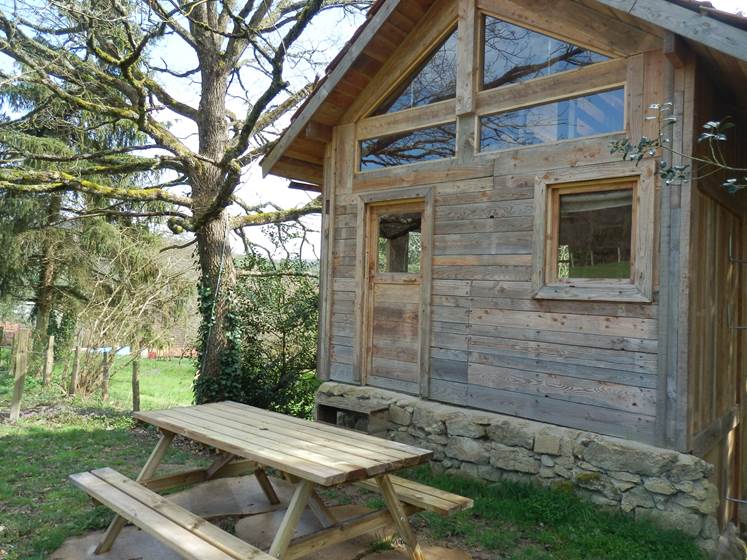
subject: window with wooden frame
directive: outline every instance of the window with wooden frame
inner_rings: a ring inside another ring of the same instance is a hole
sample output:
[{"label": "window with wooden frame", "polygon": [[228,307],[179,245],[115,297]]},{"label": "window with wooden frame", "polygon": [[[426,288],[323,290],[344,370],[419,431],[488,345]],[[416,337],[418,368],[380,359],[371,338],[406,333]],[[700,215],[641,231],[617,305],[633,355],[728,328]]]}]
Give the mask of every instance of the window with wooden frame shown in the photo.
[{"label": "window with wooden frame", "polygon": [[480,116],[480,151],[485,152],[582,138],[596,135],[622,132],[625,128],[625,89],[621,87],[615,89],[529,107],[497,114]]},{"label": "window with wooden frame", "polygon": [[581,47],[485,14],[482,18],[481,40],[482,44],[481,58],[481,89],[490,89],[579,68],[610,59],[606,56]]},{"label": "window with wooden frame", "polygon": [[537,205],[535,219],[534,275],[535,297],[543,299],[560,299],[626,301],[651,301],[653,260],[654,178],[650,165],[646,164],[643,169],[631,174],[616,175],[611,173],[590,179],[582,175],[573,181],[573,171],[560,176],[547,176],[538,180],[535,193]]}]

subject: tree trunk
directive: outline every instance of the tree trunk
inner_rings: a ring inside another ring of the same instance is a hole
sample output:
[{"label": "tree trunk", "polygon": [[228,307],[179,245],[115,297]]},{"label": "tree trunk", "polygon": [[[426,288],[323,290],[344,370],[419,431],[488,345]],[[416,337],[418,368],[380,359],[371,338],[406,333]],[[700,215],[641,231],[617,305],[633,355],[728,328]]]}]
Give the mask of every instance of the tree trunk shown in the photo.
[{"label": "tree trunk", "polygon": [[132,377],[131,381],[132,389],[132,406],[133,412],[140,411],[140,349],[138,344],[133,348],[132,373]]},{"label": "tree trunk", "polygon": [[[40,281],[37,287],[35,312],[36,319],[33,338],[34,338],[33,348],[38,358],[46,350],[50,315],[52,310],[54,283],[56,271],[55,260],[55,244],[49,231],[48,231],[43,243]],[[47,225],[51,225],[59,219],[61,207],[61,194],[51,194],[47,214]]]},{"label": "tree trunk", "polygon": [[[221,359],[228,347],[228,339],[226,335],[227,297],[235,286],[236,278],[229,237],[229,215],[223,210],[199,227],[196,233],[202,288],[209,291],[210,306],[203,310],[203,340],[201,361],[198,375],[204,378],[217,378],[221,372]],[[225,102],[228,80],[228,73],[223,62],[218,55],[220,37],[205,37],[205,48],[200,52],[201,86],[198,126],[199,154],[213,161],[220,161],[225,153],[228,137]],[[193,175],[193,188],[194,212],[198,221],[202,220],[223,188],[226,177],[225,172],[217,165],[202,164]],[[196,396],[198,401],[202,400],[199,391]],[[213,394],[216,399],[221,395]],[[209,41],[215,42],[208,46]]]},{"label": "tree trunk", "polygon": [[207,309],[207,315],[203,317],[203,321],[208,321],[202,352],[199,375],[209,377],[217,377],[220,373],[220,364],[221,356],[228,347],[228,340],[226,334],[226,315],[228,310],[227,295],[235,288],[236,274],[229,240],[226,234],[228,226],[228,215],[223,211],[218,218],[204,225],[197,233],[197,242],[203,289],[209,289],[211,309]]}]

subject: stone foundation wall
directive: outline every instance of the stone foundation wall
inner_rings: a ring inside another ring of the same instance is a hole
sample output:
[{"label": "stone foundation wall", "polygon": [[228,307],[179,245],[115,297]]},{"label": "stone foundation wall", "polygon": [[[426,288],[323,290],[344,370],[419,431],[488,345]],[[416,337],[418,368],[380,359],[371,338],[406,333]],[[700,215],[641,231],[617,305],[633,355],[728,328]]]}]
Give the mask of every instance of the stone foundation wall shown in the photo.
[{"label": "stone foundation wall", "polygon": [[[545,483],[571,483],[577,492],[597,504],[621,510],[639,518],[651,518],[665,526],[677,528],[695,537],[701,546],[715,557],[744,559],[745,555],[732,530],[721,536],[716,518],[719,502],[718,490],[709,480],[713,466],[696,457],[635,442],[502,415],[432,402],[381,389],[328,382],[319,388],[318,402],[352,411],[371,408],[371,404],[388,405],[388,421],[384,428],[390,439],[434,450],[434,467],[453,473],[467,475],[488,481],[507,479]],[[338,413],[338,422],[345,423],[345,411]],[[377,418],[377,431],[381,433],[381,419]],[[350,413],[356,417],[360,428],[360,414]]]}]

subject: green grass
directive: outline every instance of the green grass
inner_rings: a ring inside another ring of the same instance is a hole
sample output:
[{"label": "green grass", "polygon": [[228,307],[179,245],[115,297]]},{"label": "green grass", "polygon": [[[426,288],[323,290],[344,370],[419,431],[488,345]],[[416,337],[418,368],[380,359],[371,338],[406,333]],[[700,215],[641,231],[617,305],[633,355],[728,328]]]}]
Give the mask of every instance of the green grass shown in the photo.
[{"label": "green grass", "polygon": [[595,279],[625,279],[630,278],[630,262],[613,262],[611,263],[605,263],[592,266],[578,266],[570,267],[569,273],[569,277],[576,279],[582,278]]},{"label": "green grass", "polygon": [[[148,410],[181,406],[193,403],[192,383],[196,371],[194,362],[187,358],[182,359],[154,360],[142,360],[140,369],[141,399],[141,409]],[[110,381],[110,401],[116,406],[128,409],[132,407],[131,386],[131,367],[129,358],[117,357],[114,364]]]},{"label": "green grass", "polygon": [[447,518],[427,513],[421,515],[421,522],[434,539],[462,542],[467,548],[476,547],[496,553],[496,558],[516,560],[677,560],[704,560],[704,556],[691,538],[678,531],[664,529],[650,522],[637,521],[623,514],[602,510],[577,496],[567,489],[542,487],[505,481],[488,485],[470,479],[434,473],[427,467],[406,472],[408,477],[444,490],[470,497],[474,500],[474,508]]},{"label": "green grass", "polygon": [[[61,379],[45,390],[34,377],[28,378],[23,410],[30,411],[16,427],[0,422],[0,560],[34,560],[46,558],[69,537],[105,527],[112,516],[104,507],[94,507],[89,499],[65,480],[68,474],[105,466],[112,467],[129,476],[135,476],[157,440],[153,430],[135,429],[128,412],[130,372],[125,359],[117,359],[111,385],[111,402],[103,404],[97,399],[69,399],[61,396]],[[470,479],[434,474],[428,467],[406,472],[407,477],[475,499],[474,509],[446,518],[424,513],[415,519],[416,528],[429,540],[468,550],[483,551],[481,558],[512,560],[703,560],[703,556],[689,536],[623,515],[604,511],[565,490],[508,482],[487,485]],[[188,404],[192,401],[191,382],[195,371],[189,360],[143,361],[141,388],[144,409]],[[164,460],[171,464],[204,464],[204,460],[176,448]],[[0,408],[7,408],[10,383],[9,376],[0,372]],[[338,503],[349,503],[352,496],[346,490],[334,489],[324,492],[325,498]],[[357,495],[358,502],[376,508],[384,505],[376,494]]]},{"label": "green grass", "polygon": [[[94,507],[84,493],[74,488],[66,479],[69,474],[100,467],[109,466],[129,476],[136,476],[156,442],[155,431],[135,427],[127,408],[129,404],[129,368],[114,373],[111,386],[112,402],[104,405],[97,399],[69,399],[61,396],[61,380],[56,379],[50,388],[43,389],[35,377],[27,379],[23,410],[28,414],[15,426],[0,422],[0,560],[33,560],[46,558],[70,536],[105,527],[112,516],[104,507]],[[189,361],[145,361],[141,381],[143,409],[190,404],[192,400],[190,388],[194,369]],[[204,460],[182,450],[172,449],[164,460],[165,464],[204,464]],[[7,410],[10,382],[8,374],[0,373],[0,408]]]}]

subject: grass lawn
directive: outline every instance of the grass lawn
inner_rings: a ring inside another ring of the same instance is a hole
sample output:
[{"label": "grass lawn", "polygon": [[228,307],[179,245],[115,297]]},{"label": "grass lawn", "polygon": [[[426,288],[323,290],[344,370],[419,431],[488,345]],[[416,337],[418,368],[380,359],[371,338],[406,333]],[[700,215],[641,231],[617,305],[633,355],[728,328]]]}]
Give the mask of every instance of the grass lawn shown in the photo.
[{"label": "grass lawn", "polygon": [[[98,400],[69,399],[61,395],[61,382],[45,391],[34,378],[29,379],[23,410],[27,413],[16,427],[0,422],[0,560],[33,560],[45,558],[70,536],[105,527],[112,516],[104,507],[94,507],[89,499],[65,480],[68,474],[109,465],[129,476],[135,476],[156,442],[156,432],[136,427],[128,414],[130,371],[125,360],[117,360],[111,386],[111,402],[103,404]],[[411,478],[475,499],[474,509],[446,519],[423,513],[413,522],[424,541],[469,550],[477,560],[703,560],[692,540],[679,532],[664,530],[650,523],[637,522],[624,515],[605,512],[566,491],[507,482],[488,485],[461,478],[434,474],[427,468],[407,472]],[[158,408],[191,403],[191,385],[194,369],[189,360],[175,361],[143,361],[141,384],[143,408]],[[206,461],[177,446],[165,459],[166,464],[200,465]],[[11,379],[0,371],[0,410],[7,410]],[[328,490],[326,497],[337,504],[352,499],[348,491]],[[373,506],[380,506],[381,500],[374,495],[358,496]]]},{"label": "grass lawn", "polygon": [[[62,380],[55,378],[51,388],[43,389],[35,377],[28,378],[22,409],[25,415],[16,427],[0,422],[0,560],[33,560],[46,558],[70,536],[105,527],[112,517],[104,507],[93,507],[90,499],[66,481],[67,474],[108,466],[134,478],[158,439],[153,429],[136,428],[128,412],[131,405],[130,384],[130,369],[125,358],[117,358],[110,386],[111,402],[104,404],[98,399],[69,399],[62,396]],[[144,409],[190,404],[192,400],[191,388],[194,366],[189,360],[144,360],[141,370],[141,402]],[[205,460],[177,447],[172,449],[164,460],[165,464],[203,465]],[[12,382],[7,373],[0,371],[0,410],[7,410]]]}]

